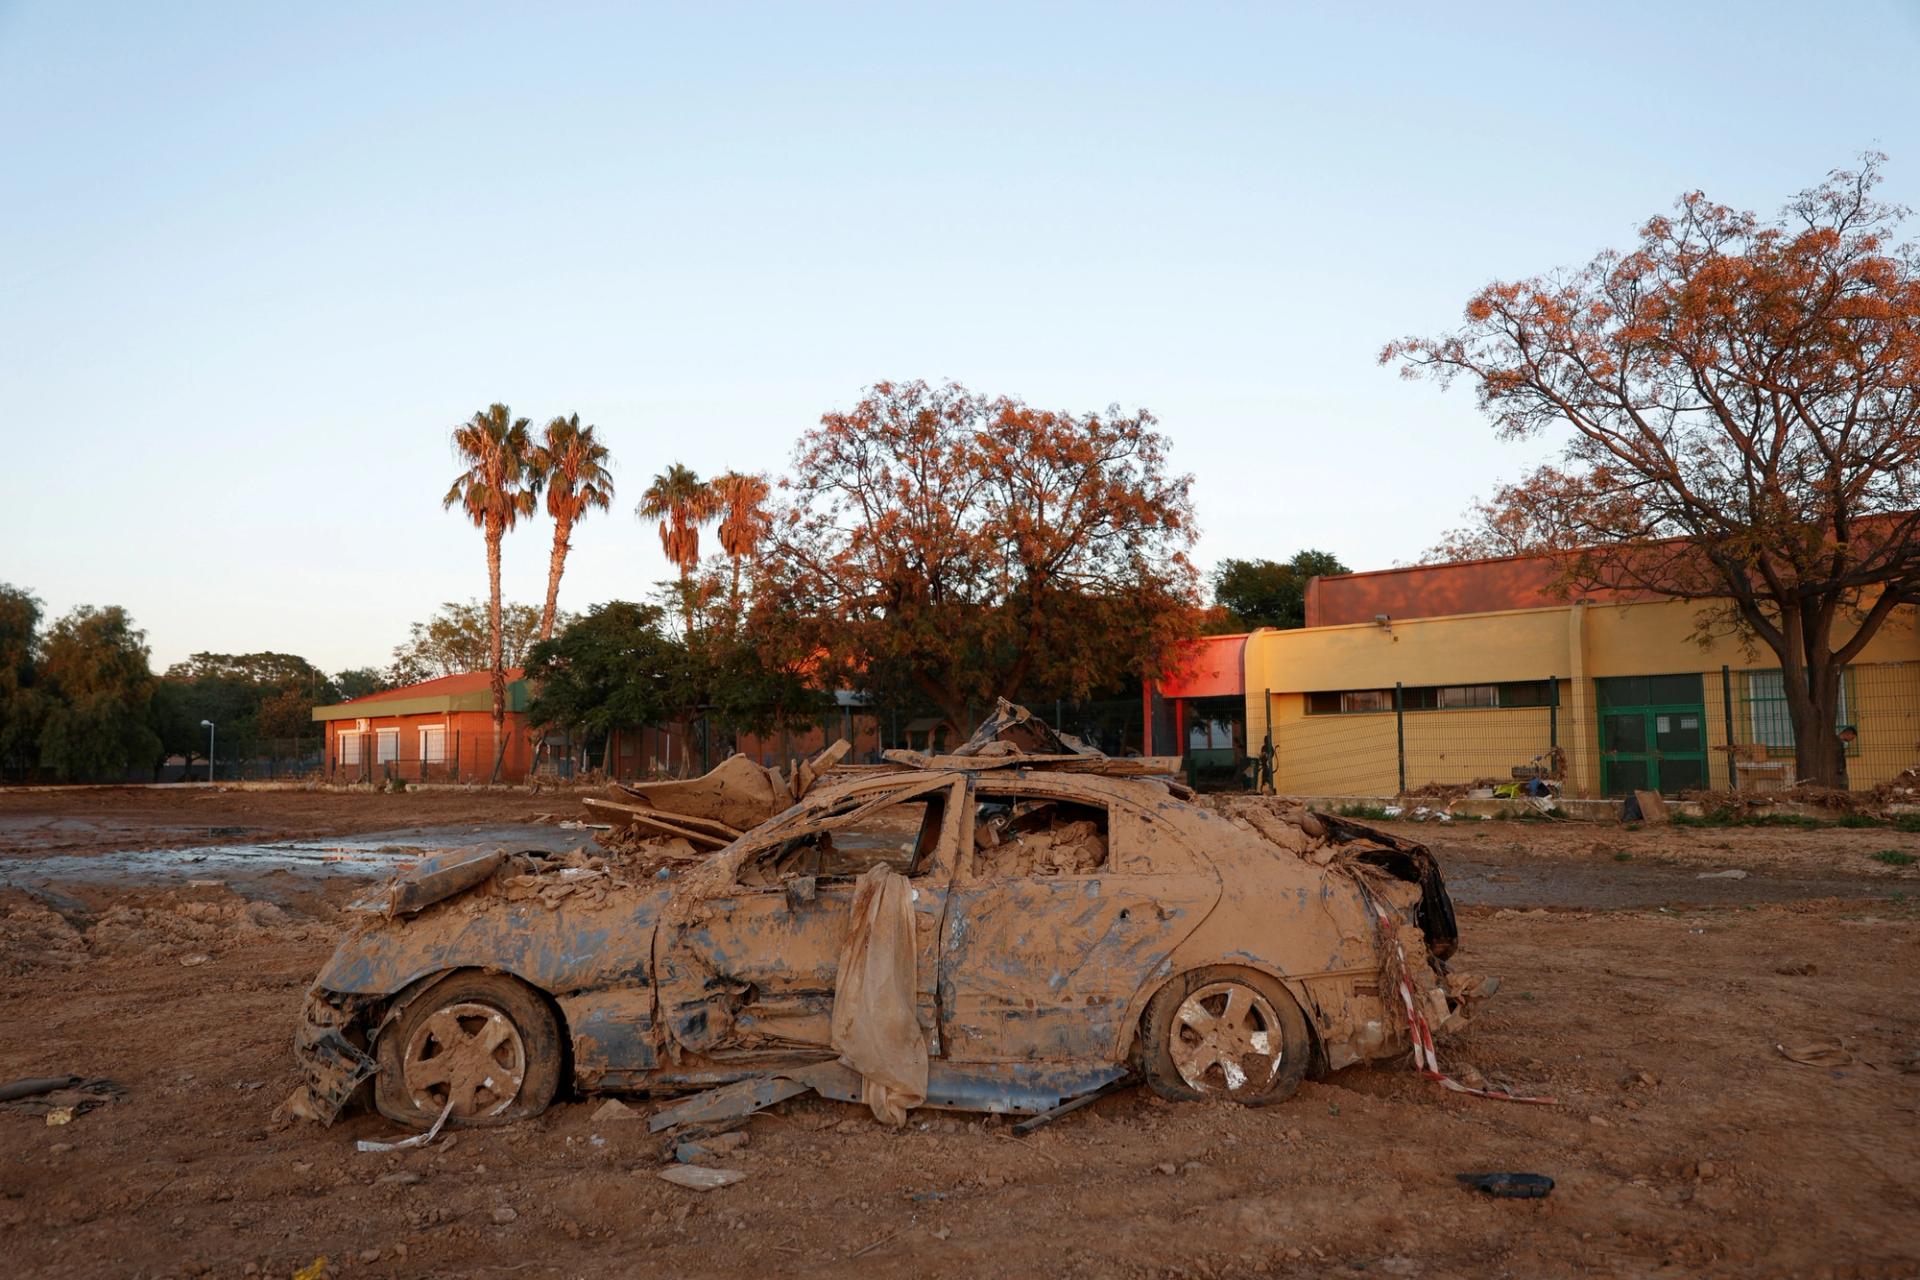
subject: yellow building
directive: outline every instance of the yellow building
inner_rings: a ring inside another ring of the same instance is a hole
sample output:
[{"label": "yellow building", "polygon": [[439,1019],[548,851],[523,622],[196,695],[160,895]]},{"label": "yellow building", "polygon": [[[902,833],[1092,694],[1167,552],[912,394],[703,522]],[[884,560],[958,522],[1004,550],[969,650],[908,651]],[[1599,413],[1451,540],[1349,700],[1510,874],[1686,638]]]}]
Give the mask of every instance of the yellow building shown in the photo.
[{"label": "yellow building", "polygon": [[[1731,637],[1699,638],[1702,605],[1666,600],[1555,601],[1542,591],[1552,572],[1536,560],[1510,559],[1318,579],[1309,594],[1307,628],[1210,639],[1220,658],[1239,648],[1244,717],[1235,738],[1255,761],[1270,743],[1270,786],[1281,794],[1387,796],[1433,784],[1503,783],[1537,773],[1558,779],[1567,797],[1617,796],[1631,790],[1772,789],[1794,781],[1793,735],[1778,668],[1769,649]],[[1846,670],[1840,716],[1849,786],[1869,789],[1920,763],[1920,640],[1913,609],[1901,609]],[[1152,714],[1154,750],[1167,751],[1171,722],[1183,753],[1202,740],[1218,741],[1227,710],[1222,682],[1189,690],[1175,678],[1154,690],[1174,714]]]}]

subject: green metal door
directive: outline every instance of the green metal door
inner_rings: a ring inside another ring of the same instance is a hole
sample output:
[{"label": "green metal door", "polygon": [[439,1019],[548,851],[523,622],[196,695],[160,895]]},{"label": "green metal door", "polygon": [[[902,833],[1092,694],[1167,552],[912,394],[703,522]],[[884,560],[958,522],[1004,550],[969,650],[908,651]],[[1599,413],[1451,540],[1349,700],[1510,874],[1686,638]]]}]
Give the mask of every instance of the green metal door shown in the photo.
[{"label": "green metal door", "polygon": [[1621,796],[1637,789],[1669,794],[1707,786],[1706,727],[1702,678],[1697,674],[1603,678],[1596,680],[1603,791],[1610,796]]}]

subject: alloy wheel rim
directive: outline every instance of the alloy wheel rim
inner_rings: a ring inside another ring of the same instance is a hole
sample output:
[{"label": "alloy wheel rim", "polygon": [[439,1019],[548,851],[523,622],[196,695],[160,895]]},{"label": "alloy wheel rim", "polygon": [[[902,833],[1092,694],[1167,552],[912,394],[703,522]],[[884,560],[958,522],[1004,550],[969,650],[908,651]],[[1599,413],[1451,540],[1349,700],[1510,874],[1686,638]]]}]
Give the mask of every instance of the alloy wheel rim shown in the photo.
[{"label": "alloy wheel rim", "polygon": [[464,1001],[437,1010],[415,1029],[405,1049],[403,1076],[410,1099],[419,1110],[436,1116],[452,1104],[451,1114],[458,1119],[499,1115],[518,1099],[526,1075],[527,1053],[519,1030],[503,1011],[485,1002]]},{"label": "alloy wheel rim", "polygon": [[1277,1075],[1285,1059],[1284,1038],[1276,1011],[1268,998],[1238,982],[1225,981],[1208,984],[1189,994],[1177,1009],[1169,1036],[1172,1061],[1183,1082],[1198,1091],[1230,1097],[1263,1093]]}]

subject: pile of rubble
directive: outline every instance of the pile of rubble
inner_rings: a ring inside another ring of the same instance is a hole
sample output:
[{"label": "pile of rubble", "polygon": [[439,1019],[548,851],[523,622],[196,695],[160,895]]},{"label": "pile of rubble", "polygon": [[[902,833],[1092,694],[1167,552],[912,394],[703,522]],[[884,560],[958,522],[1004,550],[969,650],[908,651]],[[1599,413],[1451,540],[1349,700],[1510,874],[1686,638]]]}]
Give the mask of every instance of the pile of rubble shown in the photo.
[{"label": "pile of rubble", "polygon": [[1040,875],[1080,875],[1094,872],[1107,863],[1108,838],[1095,821],[1063,815],[1055,804],[1043,804],[1019,815],[1004,815],[976,824],[974,873],[979,879]]},{"label": "pile of rubble", "polygon": [[729,844],[745,832],[798,802],[845,759],[852,746],[843,738],[809,759],[795,761],[790,771],[762,766],[738,753],[699,778],[632,784],[610,784],[608,797],[590,797],[583,801],[594,824],[603,826],[596,836],[597,843],[619,858],[629,873],[644,876],[661,869],[697,862]]}]

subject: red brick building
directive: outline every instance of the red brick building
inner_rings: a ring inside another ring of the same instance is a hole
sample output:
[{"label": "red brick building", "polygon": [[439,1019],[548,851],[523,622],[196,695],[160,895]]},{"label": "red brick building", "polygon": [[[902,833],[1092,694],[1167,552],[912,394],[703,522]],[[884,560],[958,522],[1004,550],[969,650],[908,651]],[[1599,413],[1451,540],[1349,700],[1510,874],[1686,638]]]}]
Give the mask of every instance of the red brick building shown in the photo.
[{"label": "red brick building", "polygon": [[[336,781],[402,779],[408,781],[486,781],[492,777],[497,746],[493,737],[490,675],[479,672],[453,675],[313,709],[312,718],[324,727],[326,776]],[[524,781],[532,765],[533,747],[526,715],[528,691],[522,670],[509,668],[501,779],[510,782]]]}]

